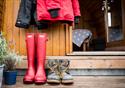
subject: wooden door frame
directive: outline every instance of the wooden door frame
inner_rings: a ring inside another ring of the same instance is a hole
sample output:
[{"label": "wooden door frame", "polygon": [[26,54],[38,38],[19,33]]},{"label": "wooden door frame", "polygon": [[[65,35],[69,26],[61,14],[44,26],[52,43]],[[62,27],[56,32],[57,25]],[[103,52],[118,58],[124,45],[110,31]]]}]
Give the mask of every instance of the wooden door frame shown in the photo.
[{"label": "wooden door frame", "polygon": [[[125,46],[125,1],[123,0],[121,0],[122,10],[122,27],[124,39],[119,41],[114,41],[110,43],[108,43],[106,44],[108,48],[109,47],[114,47],[121,46]],[[106,36],[107,38],[107,35]]]},{"label": "wooden door frame", "polygon": [[66,55],[72,53],[73,51],[72,38],[72,33],[73,27],[68,25],[67,23],[66,26]]}]

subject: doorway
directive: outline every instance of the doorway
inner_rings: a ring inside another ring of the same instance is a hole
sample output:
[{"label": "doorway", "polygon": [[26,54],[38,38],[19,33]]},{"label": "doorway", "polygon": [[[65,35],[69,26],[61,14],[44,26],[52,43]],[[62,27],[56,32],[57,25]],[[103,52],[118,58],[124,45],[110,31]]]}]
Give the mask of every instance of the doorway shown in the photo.
[{"label": "doorway", "polygon": [[80,29],[85,30],[89,30],[92,34],[91,40],[90,38],[88,41],[88,36],[80,46],[74,43],[72,43],[73,45],[73,52],[78,52],[95,51],[124,51],[124,48],[123,48],[125,44],[121,42],[123,42],[125,41],[124,36],[124,28],[125,28],[123,24],[124,22],[124,11],[125,7],[124,2],[123,0],[79,0],[80,5],[81,13],[80,23],[75,25],[75,30]]}]

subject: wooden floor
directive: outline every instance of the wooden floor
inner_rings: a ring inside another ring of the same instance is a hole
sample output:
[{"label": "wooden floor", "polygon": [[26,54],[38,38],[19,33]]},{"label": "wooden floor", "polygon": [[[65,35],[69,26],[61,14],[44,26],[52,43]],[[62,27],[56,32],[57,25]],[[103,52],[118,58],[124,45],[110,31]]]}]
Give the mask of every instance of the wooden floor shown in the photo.
[{"label": "wooden floor", "polygon": [[38,85],[32,84],[28,85],[24,85],[22,81],[23,77],[19,77],[17,78],[17,82],[15,86],[5,86],[4,84],[3,88],[125,88],[125,76],[81,76],[77,77],[74,77],[74,84],[70,85],[61,85],[63,84],[57,85],[49,85],[51,84]]}]

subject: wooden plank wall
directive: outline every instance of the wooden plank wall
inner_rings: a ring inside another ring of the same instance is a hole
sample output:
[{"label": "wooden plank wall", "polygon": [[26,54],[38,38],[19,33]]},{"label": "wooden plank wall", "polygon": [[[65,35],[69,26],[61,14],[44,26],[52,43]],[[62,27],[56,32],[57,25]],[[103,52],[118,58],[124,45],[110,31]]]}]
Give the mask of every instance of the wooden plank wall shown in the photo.
[{"label": "wooden plank wall", "polygon": [[58,23],[50,25],[49,24],[49,28],[47,29],[42,30],[38,31],[37,28],[33,27],[31,27],[28,29],[23,29],[15,27],[15,23],[17,16],[20,3],[20,0],[5,0],[5,4],[4,17],[4,22],[3,31],[7,40],[9,43],[10,47],[14,49],[22,55],[26,55],[26,50],[25,37],[26,33],[34,33],[38,32],[42,33],[44,32],[48,34],[48,37],[49,39],[47,43],[47,55],[50,56],[64,56],[66,53],[66,29],[64,28],[64,24]]},{"label": "wooden plank wall", "polygon": [[4,3],[3,5],[4,1],[5,0],[0,0],[0,30],[2,30],[3,20],[3,14],[4,10],[3,12],[4,8],[3,9],[4,5]]}]

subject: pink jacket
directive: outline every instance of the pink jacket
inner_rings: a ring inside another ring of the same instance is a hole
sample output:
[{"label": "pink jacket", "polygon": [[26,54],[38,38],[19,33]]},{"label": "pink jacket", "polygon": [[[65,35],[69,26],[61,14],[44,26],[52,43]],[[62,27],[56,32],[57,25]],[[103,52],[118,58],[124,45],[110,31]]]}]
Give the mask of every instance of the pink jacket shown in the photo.
[{"label": "pink jacket", "polygon": [[[81,16],[80,11],[79,3],[78,0],[37,0],[37,17],[38,21],[46,20],[55,21],[60,21],[58,20],[63,21],[74,21],[74,17],[77,16]],[[49,12],[49,10],[53,10],[55,9],[59,9],[58,14],[59,14],[58,17],[54,18],[52,18]]]}]

